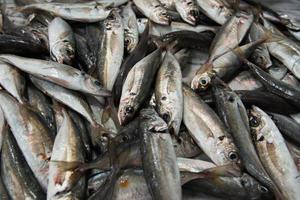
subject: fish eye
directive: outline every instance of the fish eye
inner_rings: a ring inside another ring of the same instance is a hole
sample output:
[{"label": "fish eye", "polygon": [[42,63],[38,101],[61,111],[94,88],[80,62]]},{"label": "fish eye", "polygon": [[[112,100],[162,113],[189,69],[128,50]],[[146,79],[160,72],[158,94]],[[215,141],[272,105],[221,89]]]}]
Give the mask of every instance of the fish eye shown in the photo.
[{"label": "fish eye", "polygon": [[232,103],[233,101],[234,103],[235,98],[231,95],[228,97],[228,101]]},{"label": "fish eye", "polygon": [[199,83],[203,86],[204,86],[208,85],[209,81],[204,77],[202,77],[201,79],[200,77]]},{"label": "fish eye", "polygon": [[238,158],[238,154],[235,152],[233,151],[229,153],[229,159],[233,161],[236,161]]},{"label": "fish eye", "polygon": [[241,184],[244,188],[247,184],[247,180],[246,180],[242,178],[241,180]]},{"label": "fish eye", "polygon": [[166,113],[165,112],[162,116],[163,120],[167,122],[169,122],[170,118],[170,116]]},{"label": "fish eye", "polygon": [[249,121],[249,125],[252,127],[258,127],[260,123],[258,118],[254,116],[251,116]]},{"label": "fish eye", "polygon": [[94,83],[95,85],[100,86],[101,86],[100,82],[97,80],[95,80]]},{"label": "fish eye", "polygon": [[163,99],[163,101],[167,99],[166,95],[165,97],[164,95],[161,99],[162,101]]},{"label": "fish eye", "polygon": [[222,136],[218,137],[219,140],[222,141],[225,139],[225,136]]},{"label": "fish eye", "polygon": [[262,186],[259,186],[259,190],[263,193],[267,193],[269,191],[266,187]]},{"label": "fish eye", "polygon": [[134,108],[132,106],[129,106],[125,107],[126,114],[127,113],[129,113],[130,114],[134,112]]},{"label": "fish eye", "polygon": [[264,136],[261,135],[257,140],[260,142],[262,142],[264,140]]}]

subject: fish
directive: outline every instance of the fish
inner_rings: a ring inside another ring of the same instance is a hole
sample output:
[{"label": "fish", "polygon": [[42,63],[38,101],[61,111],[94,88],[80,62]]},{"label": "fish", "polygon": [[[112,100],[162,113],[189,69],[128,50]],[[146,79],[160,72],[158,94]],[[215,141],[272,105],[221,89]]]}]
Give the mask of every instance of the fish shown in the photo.
[{"label": "fish", "polygon": [[0,54],[0,60],[3,60],[8,63],[18,68],[23,71],[31,74],[48,81],[53,82],[57,84],[70,89],[79,91],[98,96],[111,96],[110,92],[103,88],[98,80],[83,72],[79,71],[79,70],[68,65],[57,63],[58,62],[39,60],[41,59],[33,59],[12,55]]},{"label": "fish", "polygon": [[69,162],[83,162],[85,158],[84,159],[83,147],[80,138],[78,130],[70,117],[67,112],[63,109],[63,121],[58,132],[54,142],[52,155],[49,166],[49,181],[47,193],[47,199],[79,199],[84,197],[85,189],[85,181],[83,176],[73,187],[73,183],[71,177],[72,172],[65,172],[61,170],[59,166],[56,165],[56,162],[62,161]]},{"label": "fish", "polygon": [[57,63],[62,63],[70,65],[72,65],[74,57],[75,57],[75,40],[74,35],[72,29],[68,23],[59,17],[55,17],[49,25],[48,30],[50,53],[52,60],[59,62]]},{"label": "fish", "polygon": [[57,85],[47,81],[38,78],[33,76],[29,76],[34,85],[46,94],[50,96],[59,102],[65,105],[66,105],[86,118],[92,125],[96,126],[96,123],[92,116],[90,107],[87,103],[80,95],[73,91],[69,90]]},{"label": "fish", "polygon": [[112,11],[108,17],[104,22],[105,29],[101,44],[101,48],[98,56],[97,63],[97,67],[98,77],[102,86],[108,90],[112,90],[119,71],[122,63],[124,51],[124,28],[120,14],[116,11]]},{"label": "fish", "polygon": [[122,91],[123,84],[129,72],[136,63],[142,59],[146,55],[148,50],[149,50],[148,40],[149,34],[149,24],[141,36],[139,42],[136,47],[126,58],[123,62],[121,66],[113,88],[113,96],[115,105],[119,105],[120,100]]},{"label": "fish", "polygon": [[140,107],[142,103],[146,100],[147,96],[151,90],[151,84],[154,80],[154,76],[158,69],[161,58],[161,50],[157,49],[151,53],[135,64],[133,68],[129,72],[124,83],[122,90],[122,94],[120,99],[120,103],[118,111],[118,118],[121,125],[127,124],[130,119],[132,119]]},{"label": "fish", "polygon": [[221,25],[225,24],[228,20],[234,13],[233,9],[229,8],[224,1],[220,0],[197,0],[198,5],[201,12],[202,12],[211,19]]},{"label": "fish", "polygon": [[[42,188],[32,172],[20,150],[16,141],[12,134],[10,132],[5,135],[3,146],[1,153],[1,177],[8,193],[10,198],[15,199],[45,199],[46,196]],[[3,195],[1,191],[0,197]]]},{"label": "fish", "polygon": [[182,0],[176,0],[175,2],[174,0],[175,7],[177,11],[180,15],[183,20],[188,23],[192,25],[196,25],[197,21],[198,21],[198,17],[199,13],[198,6],[194,0],[186,0],[188,1]]},{"label": "fish", "polygon": [[130,53],[134,50],[138,43],[139,39],[139,34],[137,20],[136,16],[132,8],[132,4],[130,1],[122,10],[121,15],[124,28],[124,36],[125,48],[126,48],[128,53]]},{"label": "fish", "polygon": [[111,11],[112,10],[108,9],[108,5],[103,4],[99,4],[96,2],[87,2],[85,3],[75,3],[77,4],[71,3],[38,3],[26,5],[22,7],[20,7],[20,11],[25,12],[29,12],[29,13],[33,12],[37,10],[40,10],[48,12],[53,15],[68,20],[90,23],[95,22],[101,21],[107,18]]},{"label": "fish", "polygon": [[258,107],[253,106],[250,112],[251,112],[250,126],[253,131],[254,140],[258,154],[265,168],[280,190],[285,200],[286,199],[297,199],[299,195],[300,180],[298,178],[298,170],[280,132],[274,123],[268,115]]},{"label": "fish", "polygon": [[164,57],[161,65],[157,73],[155,84],[155,96],[157,107],[157,111],[164,121],[168,124],[170,133],[176,135],[178,135],[182,119],[183,107],[182,81],[182,76],[180,66],[178,62],[174,56],[170,51],[167,51]]},{"label": "fish", "polygon": [[51,156],[53,145],[53,141],[47,128],[40,119],[37,114],[32,111],[25,105],[20,104],[11,96],[4,91],[0,91],[0,106],[4,114],[6,120],[26,160],[33,173],[41,185],[43,190],[46,191],[48,179],[49,160]]},{"label": "fish", "polygon": [[27,86],[27,97],[28,101],[27,102],[41,117],[43,121],[48,127],[52,134],[50,134],[54,137],[56,134],[56,124],[55,119],[54,112],[51,106],[51,101],[39,90],[35,87],[31,85]]},{"label": "fish", "polygon": [[263,87],[263,85],[248,71],[243,71],[240,73],[233,79],[228,83],[228,86],[233,90],[252,90],[250,91],[256,90]]},{"label": "fish", "polygon": [[0,152],[2,147],[2,146],[5,136],[6,135],[8,131],[8,127],[5,121],[4,115],[1,109],[0,111]]},{"label": "fish", "polygon": [[239,155],[230,135],[227,131],[224,125],[220,119],[214,111],[196,94],[192,90],[185,85],[183,87],[184,106],[183,104],[183,121],[192,138],[193,138],[196,143],[205,153],[216,165],[223,165],[237,162],[239,159]]},{"label": "fish", "polygon": [[180,175],[178,167],[176,161],[176,157],[171,138],[170,134],[168,133],[168,129],[167,125],[158,115],[155,110],[150,108],[141,110],[140,114],[141,119],[140,128],[141,141],[140,146],[141,150],[142,160],[145,177],[148,187],[153,198],[158,199],[182,199],[180,179]]},{"label": "fish", "polygon": [[133,3],[136,5],[140,12],[154,22],[160,24],[164,25],[168,25],[170,22],[170,17],[167,10],[161,5],[159,1],[155,0],[151,1],[143,0],[133,0]]},{"label": "fish", "polygon": [[274,123],[279,130],[281,134],[285,137],[286,137],[292,141],[297,144],[300,144],[299,138],[297,135],[299,132],[300,128],[300,124],[299,124],[294,120],[291,118],[280,114],[274,113],[268,113]]},{"label": "fish", "polygon": [[1,67],[0,74],[0,85],[13,96],[21,103],[24,103],[24,99],[25,83],[26,83],[25,78],[21,72],[13,66],[9,64],[2,62],[0,62],[0,69]]},{"label": "fish", "polygon": [[249,120],[246,109],[237,94],[233,91],[228,88],[224,83],[220,82],[216,79],[216,82],[213,87],[213,94],[216,100],[216,104],[218,112],[221,118],[230,132],[238,150],[242,163],[247,172],[261,183],[265,187],[266,187],[273,192],[279,195],[281,194],[278,190],[277,186],[275,185],[265,169],[256,152],[255,146],[252,141],[252,138],[250,133]]}]

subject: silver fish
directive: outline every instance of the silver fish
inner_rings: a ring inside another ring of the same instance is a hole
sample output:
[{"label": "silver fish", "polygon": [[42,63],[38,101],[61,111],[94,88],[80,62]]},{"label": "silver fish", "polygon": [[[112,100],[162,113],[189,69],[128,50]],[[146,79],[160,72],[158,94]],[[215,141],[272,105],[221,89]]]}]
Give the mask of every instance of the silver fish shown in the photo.
[{"label": "silver fish", "polygon": [[167,199],[180,200],[182,199],[179,169],[176,162],[176,157],[171,138],[168,132],[168,128],[166,123],[159,117],[155,110],[150,108],[141,110],[140,115],[141,119],[140,128],[139,127],[141,138],[141,150],[143,167],[146,181],[151,194],[154,199],[160,200]]},{"label": "silver fish", "polygon": [[202,12],[207,16],[216,22],[222,25],[226,23],[229,18],[233,15],[234,11],[230,8],[221,0],[197,0],[199,6],[201,11]]},{"label": "silver fish", "polygon": [[24,103],[24,99],[23,97],[25,86],[25,79],[19,70],[14,67],[11,65],[0,61],[0,85],[8,92],[17,99],[20,103]]},{"label": "silver fish", "polygon": [[170,18],[166,9],[156,0],[150,0],[152,1],[144,0],[133,0],[134,3],[141,12],[147,17],[154,22],[160,24],[164,25],[168,25],[170,22]]},{"label": "silver fish", "polygon": [[222,165],[227,164],[238,161],[238,156],[236,148],[230,136],[222,122],[214,111],[199,97],[194,93],[191,89],[184,85],[183,87],[184,105],[183,117],[183,121],[194,140],[199,146],[210,158],[216,165]]},{"label": "silver fish", "polygon": [[96,126],[96,123],[92,116],[90,108],[86,101],[78,94],[75,92],[71,90],[66,89],[62,87],[47,81],[37,78],[33,76],[30,76],[31,81],[35,84],[34,85],[46,94],[53,98],[59,102],[69,107],[75,111],[79,113],[87,119],[92,125]]},{"label": "silver fish", "polygon": [[161,65],[158,71],[155,84],[155,96],[156,100],[157,110],[159,114],[165,121],[168,124],[170,132],[173,134],[178,135],[182,119],[183,106],[182,83],[182,76],[180,66],[178,62],[174,56],[171,52],[167,51],[165,55]]},{"label": "silver fish", "polygon": [[48,130],[43,124],[38,115],[23,105],[18,103],[15,99],[5,92],[1,90],[0,95],[0,106],[3,111],[6,120],[12,132],[15,137],[20,148],[28,164],[39,182],[44,190],[46,191],[48,179],[48,170],[49,164],[48,160],[50,159],[52,151],[53,143]]},{"label": "silver fish", "polygon": [[134,66],[129,72],[127,76],[123,86],[119,109],[118,110],[118,115],[119,121],[121,125],[128,123],[129,120],[133,118],[136,113],[149,94],[151,88],[151,84],[155,78],[154,76],[159,66],[161,55],[161,51],[162,50],[158,49],[153,52],[145,57],[134,65]]},{"label": "silver fish", "polygon": [[108,18],[104,22],[105,27],[104,34],[99,54],[97,66],[99,79],[104,88],[109,89],[107,90],[112,90],[114,83],[116,79],[123,59],[124,49],[124,29],[121,16],[119,14],[115,9],[110,14]]},{"label": "silver fish", "polygon": [[253,105],[251,112],[252,120],[252,124],[250,120],[251,129],[252,128],[255,140],[255,144],[260,158],[265,168],[283,195],[285,199],[294,200],[299,199],[300,193],[299,186],[300,188],[300,181],[298,178],[298,173],[297,168],[291,155],[287,147],[281,134],[276,126],[269,116],[263,111],[259,108]]},{"label": "silver fish", "polygon": [[228,86],[233,90],[255,90],[263,87],[263,85],[248,71],[244,71],[240,73],[235,77],[235,78],[228,83]]},{"label": "silver fish", "polygon": [[59,63],[64,63],[70,65],[72,65],[74,57],[75,57],[75,40],[74,35],[72,29],[69,24],[59,17],[55,17],[49,25],[48,30],[49,43],[50,53],[52,60],[56,61]]},{"label": "silver fish", "polygon": [[196,4],[195,0],[174,0],[175,3],[175,7],[177,11],[180,15],[183,20],[192,25],[195,25],[198,19],[199,15],[198,5]]},{"label": "silver fish", "polygon": [[139,39],[139,34],[137,20],[136,16],[132,8],[132,4],[130,1],[122,10],[121,14],[124,28],[125,33],[124,38],[125,36],[125,46],[127,50],[128,53],[132,52],[138,43]]},{"label": "silver fish", "polygon": [[71,3],[42,3],[30,4],[23,7],[22,8],[23,11],[27,11],[42,10],[51,13],[52,15],[60,17],[64,19],[69,20],[83,22],[97,22],[106,19],[106,18],[109,14],[111,10],[110,10],[106,7],[109,5],[103,5],[99,4],[96,2],[89,2],[85,3],[75,3],[77,4]]},{"label": "silver fish", "polygon": [[49,81],[70,89],[75,90],[94,95],[99,96],[110,96],[110,92],[105,89],[101,86],[100,82],[89,75],[85,73],[80,71],[77,69],[67,65],[58,63],[57,62],[41,60],[37,59],[26,58],[18,56],[6,54],[0,54],[0,60],[7,62],[23,71]]},{"label": "silver fish", "polygon": [[78,181],[74,187],[70,187],[74,185],[73,184],[71,177],[72,172],[68,171],[63,171],[57,163],[61,162],[84,162],[84,156],[83,149],[78,131],[74,123],[70,117],[64,109],[63,112],[64,119],[57,134],[53,147],[53,150],[49,167],[49,181],[47,193],[47,200],[70,199],[81,199],[84,197],[85,189],[85,178],[83,177]]}]

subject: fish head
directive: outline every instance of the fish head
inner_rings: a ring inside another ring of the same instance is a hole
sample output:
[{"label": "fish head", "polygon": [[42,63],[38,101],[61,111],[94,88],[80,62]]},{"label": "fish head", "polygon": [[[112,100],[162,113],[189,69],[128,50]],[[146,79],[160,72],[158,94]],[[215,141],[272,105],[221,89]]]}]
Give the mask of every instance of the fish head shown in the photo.
[{"label": "fish head", "polygon": [[52,48],[50,53],[52,58],[53,59],[57,61],[59,63],[63,63],[68,65],[72,65],[74,57],[75,57],[75,49],[74,49],[72,44],[68,41],[66,40],[62,40],[64,41],[59,42]]},{"label": "fish head", "polygon": [[147,130],[153,132],[167,132],[168,128],[168,126],[165,121],[161,118],[153,108],[149,108],[141,110],[140,115],[141,120],[145,122],[146,122]]},{"label": "fish head", "polygon": [[128,52],[132,52],[134,49],[137,43],[137,41],[133,38],[135,37],[132,37],[129,33],[128,31],[127,36],[129,37],[125,37],[124,43],[126,48],[128,51]]},{"label": "fish head", "polygon": [[224,160],[223,161],[227,163],[238,163],[239,161],[239,155],[237,151],[236,147],[232,139],[232,138],[229,137],[225,135],[222,135],[218,137],[217,143],[217,147],[218,151],[222,151],[216,153],[221,154],[225,155],[223,156]]},{"label": "fish head", "polygon": [[269,189],[263,186],[257,181],[252,177],[249,175],[245,173],[241,176],[240,181],[241,186],[245,189],[245,190],[249,196],[249,199],[261,199],[262,194],[263,196],[270,195]]},{"label": "fish head", "polygon": [[253,135],[254,139],[254,141],[263,142],[265,139],[265,135],[262,133],[264,133],[263,129],[265,128],[265,124],[266,124],[263,118],[262,112],[261,109],[255,106],[252,106],[252,108],[250,111],[249,123],[251,130],[251,134]]},{"label": "fish head", "polygon": [[[176,102],[169,102],[169,103],[163,106],[159,106],[159,110],[160,116],[168,125],[170,133],[176,135],[178,135],[181,123],[181,119],[177,116],[179,116],[181,115],[177,113],[183,111],[177,107],[176,106]],[[163,96],[162,98],[164,98]]]},{"label": "fish head", "polygon": [[118,118],[121,125],[125,125],[126,124],[132,119],[133,119],[134,115],[135,115],[138,108],[136,102],[135,104],[134,98],[133,96],[129,96],[120,100],[120,105],[118,111]]},{"label": "fish head", "polygon": [[99,80],[98,80],[94,78],[82,71],[81,72],[78,76],[78,82],[81,82],[87,89],[96,93],[98,99],[98,95],[100,97],[111,97],[111,91],[108,90],[103,87]]},{"label": "fish head", "polygon": [[161,24],[165,25],[169,25],[171,20],[169,15],[166,9],[165,9],[161,6],[159,5],[155,7],[153,12],[151,13],[153,21],[154,21]]}]

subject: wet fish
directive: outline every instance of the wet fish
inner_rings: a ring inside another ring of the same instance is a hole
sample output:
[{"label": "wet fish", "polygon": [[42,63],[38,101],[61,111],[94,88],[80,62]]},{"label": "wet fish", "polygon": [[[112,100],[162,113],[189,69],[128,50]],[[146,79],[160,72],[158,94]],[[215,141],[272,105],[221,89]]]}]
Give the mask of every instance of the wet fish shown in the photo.
[{"label": "wet fish", "polygon": [[151,84],[154,80],[156,72],[159,66],[161,55],[161,50],[157,49],[135,64],[133,68],[129,72],[123,86],[119,109],[118,110],[118,116],[120,124],[123,125],[127,123],[136,113],[140,107],[143,102],[147,99],[147,96],[151,90]]},{"label": "wet fish", "polygon": [[168,25],[170,22],[170,16],[168,15],[168,11],[156,0],[151,1],[143,0],[133,0],[134,3],[141,12],[147,17],[154,22],[160,24],[164,25]]},{"label": "wet fish", "polygon": [[85,182],[84,177],[76,183],[75,187],[70,187],[73,183],[71,177],[72,172],[65,172],[60,169],[59,165],[55,165],[60,161],[69,162],[83,162],[85,158],[84,157],[83,149],[79,134],[77,129],[74,123],[70,117],[64,109],[63,114],[64,118],[56,137],[53,147],[53,150],[49,167],[49,181],[47,193],[47,199],[82,199],[84,196],[85,186]]},{"label": "wet fish", "polygon": [[27,88],[27,93],[28,101],[29,105],[37,111],[39,111],[38,112],[46,125],[47,125],[50,130],[52,134],[52,136],[55,136],[56,134],[56,124],[53,110],[51,106],[51,101],[39,90],[33,86],[31,85],[30,84]]},{"label": "wet fish", "polygon": [[227,21],[233,14],[234,13],[232,9],[228,7],[224,1],[220,0],[197,0],[197,2],[200,8],[201,12],[202,12],[211,19],[218,23],[222,25],[226,23]]},{"label": "wet fish", "polygon": [[37,114],[24,105],[19,104],[15,99],[5,92],[1,90],[0,95],[0,106],[4,114],[6,120],[27,162],[34,174],[37,179],[41,185],[44,191],[46,191],[48,179],[48,175],[49,159],[50,159],[53,145],[53,141],[50,136],[49,130],[47,128],[40,119]]},{"label": "wet fish", "polygon": [[3,60],[20,69],[21,70],[41,78],[57,84],[70,89],[75,90],[98,96],[110,96],[110,92],[104,89],[101,85],[99,81],[93,78],[85,73],[78,70],[70,66],[50,61],[46,61],[37,59],[33,59],[10,55],[0,54],[0,60]]},{"label": "wet fish", "polygon": [[49,25],[48,32],[49,41],[50,53],[52,60],[56,61],[59,63],[64,63],[70,65],[72,65],[74,57],[75,57],[75,41],[72,29],[69,24],[59,17],[55,17]]},{"label": "wet fish", "polygon": [[47,81],[37,78],[33,76],[30,76],[31,81],[33,82],[35,86],[45,93],[45,94],[50,96],[61,103],[65,105],[66,105],[86,118],[92,125],[96,126],[96,123],[92,116],[90,108],[86,101],[78,94],[74,91],[68,90],[62,87]]},{"label": "wet fish", "polygon": [[[37,181],[32,172],[21,152],[16,141],[11,133],[8,133],[5,137],[1,154],[1,177],[6,188],[10,198],[15,199],[45,199],[46,196],[38,181]],[[1,198],[2,192],[0,196]]]},{"label": "wet fish", "polygon": [[199,15],[198,5],[197,5],[195,0],[176,0],[174,1],[175,7],[177,11],[180,15],[183,20],[192,25],[196,25],[197,22],[199,17],[198,15]]},{"label": "wet fish", "polygon": [[183,116],[183,121],[193,139],[198,145],[209,157],[216,165],[222,165],[231,163],[236,162],[240,159],[236,149],[231,137],[227,131],[219,118],[213,110],[198,96],[189,88],[187,86],[183,86],[184,107]]},{"label": "wet fish", "polygon": [[108,17],[104,22],[105,29],[100,51],[97,63],[97,67],[98,75],[100,81],[104,88],[109,89],[107,90],[112,90],[114,84],[118,74],[123,59],[124,49],[124,28],[120,14],[117,11],[113,10]]},{"label": "wet fish", "polygon": [[141,112],[141,122],[140,126],[141,142],[141,150],[143,167],[147,184],[151,194],[153,198],[158,199],[182,199],[181,190],[179,169],[176,163],[176,157],[174,149],[172,143],[171,138],[168,132],[167,124],[163,121],[153,109],[142,109]]},{"label": "wet fish", "polygon": [[83,22],[97,22],[106,19],[106,18],[109,14],[111,10],[106,7],[109,5],[103,5],[96,2],[89,2],[85,3],[75,3],[77,4],[71,3],[40,3],[32,4],[21,7],[22,12],[33,12],[36,10],[42,10],[51,13],[52,15],[60,17],[64,19],[69,20]]},{"label": "wet fish", "polygon": [[219,114],[221,118],[225,123],[226,127],[229,129],[234,141],[236,145],[243,165],[246,169],[248,173],[258,180],[264,186],[271,190],[280,194],[269,176],[263,166],[256,152],[250,133],[249,121],[245,107],[236,93],[232,91],[227,87],[223,85],[215,84],[213,88],[213,93],[216,100],[216,104]]},{"label": "wet fish", "polygon": [[24,103],[24,97],[25,83],[25,79],[21,72],[17,69],[11,65],[3,62],[0,62],[0,69],[1,67],[0,74],[0,85],[13,96],[21,103]]},{"label": "wet fish", "polygon": [[122,18],[123,26],[124,26],[125,48],[126,48],[128,53],[130,53],[134,50],[137,45],[139,40],[139,36],[137,20],[136,16],[132,8],[132,4],[130,1],[122,10],[121,14]]},{"label": "wet fish", "polygon": [[293,161],[291,154],[290,154],[282,136],[278,129],[272,121],[270,117],[259,108],[254,105],[251,111],[251,115],[250,124],[253,131],[254,139],[257,151],[260,158],[265,168],[280,190],[283,195],[284,199],[296,199],[300,196],[298,188],[300,187],[300,180],[296,177],[298,177],[298,173],[297,168]]},{"label": "wet fish", "polygon": [[171,52],[167,51],[165,55],[161,65],[158,71],[156,80],[155,85],[155,97],[157,105],[157,112],[168,125],[169,127],[170,133],[178,135],[182,119],[183,107],[182,82],[182,76],[180,66],[178,62],[174,56]]}]

